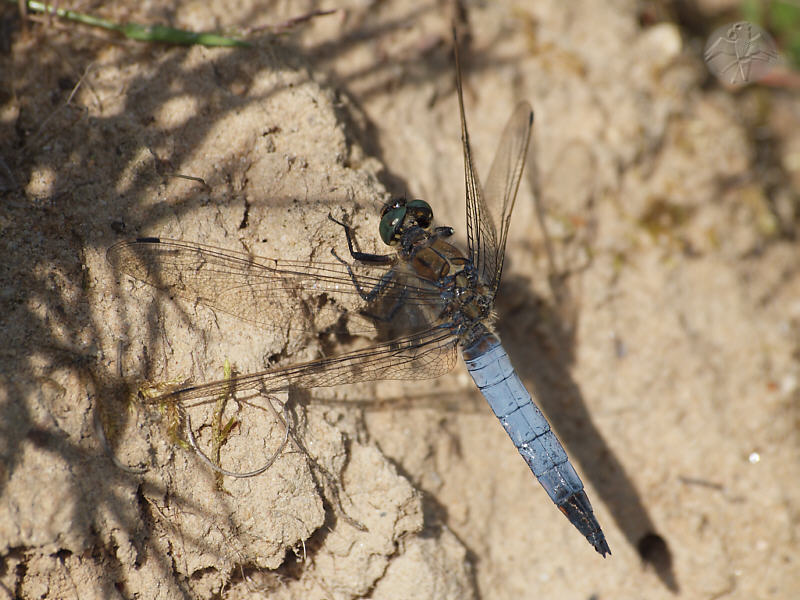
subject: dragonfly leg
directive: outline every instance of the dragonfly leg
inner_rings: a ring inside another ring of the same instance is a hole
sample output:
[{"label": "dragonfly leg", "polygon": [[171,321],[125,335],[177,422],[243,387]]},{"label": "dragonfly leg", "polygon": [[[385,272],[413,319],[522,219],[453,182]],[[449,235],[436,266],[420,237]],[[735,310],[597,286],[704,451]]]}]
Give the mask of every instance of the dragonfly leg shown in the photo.
[{"label": "dragonfly leg", "polygon": [[361,314],[377,321],[386,322],[391,322],[394,318],[407,299],[408,293],[407,289],[404,288],[400,295],[389,310],[386,315],[383,316],[375,314],[362,310]]},{"label": "dragonfly leg", "polygon": [[[372,302],[385,290],[394,277],[394,271],[390,269],[370,291],[365,291],[358,281],[349,264],[336,254],[335,250],[331,249],[331,254],[340,262],[344,265],[347,270],[353,284],[362,299],[367,302]],[[361,311],[361,314],[377,321],[388,322],[392,321],[394,317],[406,301],[408,294],[408,290],[404,288],[389,310],[386,315],[382,316],[365,311]]]},{"label": "dragonfly leg", "polygon": [[345,232],[349,251],[353,259],[357,261],[370,263],[383,264],[391,264],[394,260],[392,255],[383,255],[360,252],[355,250],[352,238],[352,232],[350,226],[336,219],[329,213],[328,218],[335,223],[343,227]]},{"label": "dragonfly leg", "polygon": [[347,270],[352,282],[362,299],[368,302],[372,301],[387,287],[394,277],[394,272],[391,268],[383,275],[378,283],[369,291],[365,291],[359,282],[350,265],[339,256],[334,249],[331,249],[331,255],[344,265]]},{"label": "dragonfly leg", "polygon": [[[365,291],[358,281],[349,264],[336,254],[335,250],[331,249],[331,254],[345,266],[352,281],[361,298],[367,302],[373,302],[389,284],[394,277],[394,272],[390,269],[370,291]],[[344,228],[350,254],[354,260],[367,263],[392,264],[395,259],[390,255],[379,255],[360,252],[354,250],[351,228],[346,224],[337,220],[329,214],[329,219]],[[365,311],[361,314],[377,321],[390,322],[406,301],[408,293],[405,287],[386,315],[382,316]],[[438,227],[435,232],[443,237],[453,235],[453,229],[449,227]]]}]

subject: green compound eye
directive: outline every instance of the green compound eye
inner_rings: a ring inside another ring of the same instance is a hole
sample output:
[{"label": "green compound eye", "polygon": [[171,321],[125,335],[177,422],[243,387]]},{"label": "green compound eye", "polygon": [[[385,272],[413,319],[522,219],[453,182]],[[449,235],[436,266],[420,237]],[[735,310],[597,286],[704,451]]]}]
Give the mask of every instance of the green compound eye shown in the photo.
[{"label": "green compound eye", "polygon": [[407,211],[407,206],[401,206],[388,210],[382,217],[379,227],[379,233],[381,238],[387,245],[391,245],[394,240],[399,229],[402,225]]},{"label": "green compound eye", "polygon": [[433,218],[433,212],[431,206],[423,200],[419,199],[415,199],[407,203],[407,209],[414,218],[419,226],[426,229],[430,226]]},{"label": "green compound eye", "polygon": [[408,208],[420,209],[425,210],[429,212],[433,212],[430,206],[426,201],[420,199],[416,199],[406,203]]}]

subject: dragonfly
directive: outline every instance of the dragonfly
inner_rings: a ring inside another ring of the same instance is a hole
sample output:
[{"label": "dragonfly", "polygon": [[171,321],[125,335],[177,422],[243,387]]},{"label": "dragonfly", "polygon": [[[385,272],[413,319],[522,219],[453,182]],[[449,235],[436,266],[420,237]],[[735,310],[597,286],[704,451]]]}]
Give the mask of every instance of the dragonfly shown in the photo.
[{"label": "dragonfly", "polygon": [[380,239],[394,251],[385,255],[357,251],[352,226],[328,216],[343,228],[351,260],[342,259],[332,248],[330,260],[297,261],[265,258],[192,242],[159,238],[143,238],[117,243],[107,250],[107,259],[116,270],[170,294],[264,327],[276,327],[275,320],[302,305],[308,310],[308,299],[324,294],[329,301],[347,300],[360,302],[359,316],[391,333],[382,341],[344,354],[183,387],[164,393],[152,401],[187,406],[212,402],[227,393],[272,394],[283,391],[391,379],[421,379],[437,377],[454,368],[459,351],[473,380],[528,466],[556,506],[603,557],[611,552],[581,481],[566,452],[515,371],[494,327],[494,301],[500,285],[508,231],[525,161],[533,123],[533,112],[529,102],[520,102],[508,121],[484,186],[475,171],[466,121],[457,43],[455,47],[456,79],[466,190],[467,253],[449,241],[455,230],[451,227],[433,225],[433,210],[425,200],[394,199],[382,207],[379,231]]}]

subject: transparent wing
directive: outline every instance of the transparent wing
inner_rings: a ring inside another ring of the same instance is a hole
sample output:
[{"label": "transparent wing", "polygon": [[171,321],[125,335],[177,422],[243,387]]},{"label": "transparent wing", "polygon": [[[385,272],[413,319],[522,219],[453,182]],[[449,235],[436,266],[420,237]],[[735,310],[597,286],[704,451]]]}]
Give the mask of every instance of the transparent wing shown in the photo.
[{"label": "transparent wing", "polygon": [[473,164],[471,149],[467,127],[464,106],[460,64],[457,41],[454,48],[456,67],[456,85],[459,105],[465,174],[466,200],[466,221],[467,227],[468,249],[471,261],[478,271],[484,283],[486,283],[484,275],[487,271],[485,261],[497,247],[497,233],[496,228],[485,204],[479,179]]},{"label": "transparent wing", "polygon": [[490,219],[499,226],[496,246],[483,248],[488,255],[483,261],[486,270],[481,271],[485,281],[494,292],[499,286],[504,259],[507,236],[513,209],[526,157],[533,121],[533,111],[527,100],[518,104],[505,126],[498,148],[483,189],[484,203],[478,205],[489,209],[488,216],[481,215],[481,219]]},{"label": "transparent wing", "polygon": [[[528,102],[523,102],[518,105],[505,127],[485,188],[481,187],[473,162],[465,115],[458,48],[455,43],[456,82],[460,113],[465,170],[467,232],[470,257],[475,265],[482,280],[493,292],[497,290],[501,278],[508,227],[527,151],[534,114]],[[500,231],[497,230],[496,223],[500,223]]]},{"label": "transparent wing", "polygon": [[[410,309],[421,305],[437,307],[442,301],[440,290],[433,284],[412,276],[399,265],[381,266],[335,262],[309,262],[269,259],[190,242],[160,238],[144,238],[133,241],[124,241],[109,248],[107,258],[112,266],[134,278],[193,303],[198,303],[265,328],[275,328],[305,305],[310,313],[319,310],[314,301],[324,295],[328,300],[350,302],[361,293],[373,295],[363,303],[369,305],[368,312],[377,316],[396,309],[391,306],[401,304]],[[417,325],[406,331],[421,329]]]},{"label": "transparent wing", "polygon": [[302,388],[323,387],[376,380],[395,379],[418,379],[435,378],[451,370],[455,364],[457,340],[446,327],[436,327],[423,332],[338,356],[264,371],[179,389],[155,398],[152,402],[175,402],[187,407],[217,400],[223,394],[250,392],[270,393],[295,387]]}]

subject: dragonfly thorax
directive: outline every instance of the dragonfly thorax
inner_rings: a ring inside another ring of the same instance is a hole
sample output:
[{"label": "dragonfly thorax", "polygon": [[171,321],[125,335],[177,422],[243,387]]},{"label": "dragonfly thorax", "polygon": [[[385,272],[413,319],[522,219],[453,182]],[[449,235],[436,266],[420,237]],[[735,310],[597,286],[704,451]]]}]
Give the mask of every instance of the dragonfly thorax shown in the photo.
[{"label": "dragonfly thorax", "polygon": [[471,262],[467,261],[463,267],[452,278],[451,289],[452,299],[450,305],[450,319],[454,329],[464,345],[470,345],[475,337],[482,334],[491,328],[495,316],[492,310],[493,302],[492,294],[484,285],[480,283],[475,269]]},{"label": "dragonfly thorax", "polygon": [[463,340],[472,337],[472,333],[479,325],[491,328],[494,317],[492,310],[493,302],[493,294],[480,280],[476,268],[460,249],[442,239],[452,235],[452,228],[438,228],[430,233],[418,227],[413,227],[406,231],[401,241],[398,253],[401,261],[406,263],[417,276],[435,285],[441,290],[442,308],[439,318],[447,322],[454,333]]}]

